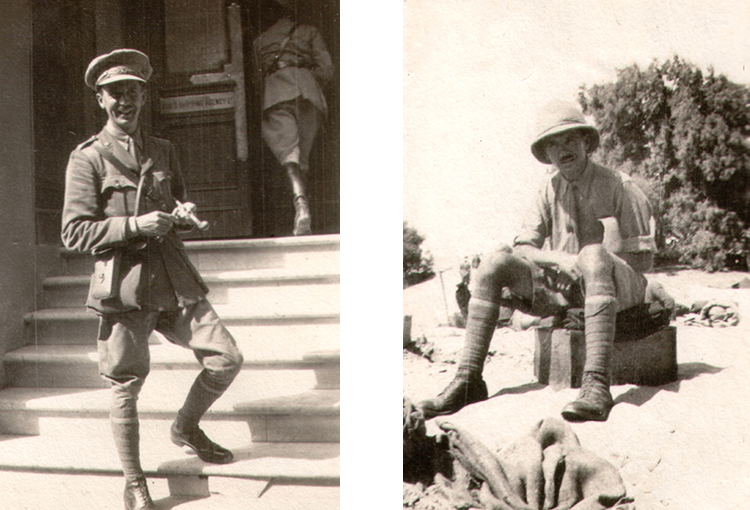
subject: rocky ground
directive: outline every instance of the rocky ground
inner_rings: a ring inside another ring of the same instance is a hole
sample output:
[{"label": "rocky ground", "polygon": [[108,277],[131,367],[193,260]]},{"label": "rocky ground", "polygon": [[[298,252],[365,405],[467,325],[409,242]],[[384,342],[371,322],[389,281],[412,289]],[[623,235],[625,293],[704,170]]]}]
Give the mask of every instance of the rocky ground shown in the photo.
[{"label": "rocky ground", "polygon": [[[596,453],[618,468],[631,496],[639,509],[745,509],[750,501],[750,289],[732,289],[731,285],[748,277],[747,273],[706,273],[690,270],[649,274],[649,279],[659,280],[680,303],[689,304],[702,299],[737,302],[741,318],[738,326],[717,328],[684,325],[677,322],[679,381],[658,387],[612,386],[616,404],[607,422],[571,424],[583,447]],[[498,450],[525,434],[533,424],[548,416],[559,416],[560,409],[577,395],[578,389],[556,391],[536,383],[533,374],[534,331],[496,330],[484,372],[490,395],[488,400],[468,407],[452,416],[428,422],[428,434],[436,433],[438,420],[450,421],[472,433],[492,450]],[[432,316],[426,319],[415,316],[415,339],[425,345],[430,358],[405,350],[403,356],[403,394],[414,402],[435,395],[452,379],[463,342],[463,329],[440,326],[440,320]],[[446,307],[442,293],[407,289],[404,294],[404,312]]]}]

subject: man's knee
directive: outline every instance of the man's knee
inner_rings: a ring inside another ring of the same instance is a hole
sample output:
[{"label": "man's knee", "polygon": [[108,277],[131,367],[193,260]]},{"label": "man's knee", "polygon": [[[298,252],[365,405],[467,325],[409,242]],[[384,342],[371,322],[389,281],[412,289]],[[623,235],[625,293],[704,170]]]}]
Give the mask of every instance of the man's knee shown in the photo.
[{"label": "man's knee", "polygon": [[485,287],[498,285],[503,286],[510,284],[515,275],[513,267],[518,265],[518,258],[507,251],[503,250],[493,252],[487,255],[483,256],[476,270],[474,278],[477,285]]},{"label": "man's knee", "polygon": [[590,278],[605,277],[612,274],[614,263],[611,254],[600,244],[593,244],[585,246],[581,249],[577,257],[576,264],[584,278]]},{"label": "man's knee", "polygon": [[231,360],[230,364],[231,370],[233,373],[232,379],[241,371],[243,364],[244,360],[244,356],[238,347],[231,355]]},{"label": "man's knee", "polygon": [[213,356],[210,360],[206,360],[204,364],[209,371],[211,378],[222,386],[228,386],[234,380],[241,370],[244,361],[244,357],[241,351],[237,346],[231,349],[228,349],[220,355]]}]

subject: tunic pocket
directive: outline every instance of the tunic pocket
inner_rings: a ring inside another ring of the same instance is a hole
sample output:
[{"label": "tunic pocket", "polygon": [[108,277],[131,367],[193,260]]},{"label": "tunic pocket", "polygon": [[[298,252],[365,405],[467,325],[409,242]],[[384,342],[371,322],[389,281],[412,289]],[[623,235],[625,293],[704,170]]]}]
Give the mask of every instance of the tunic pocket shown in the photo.
[{"label": "tunic pocket", "polygon": [[105,215],[109,217],[116,216],[129,216],[133,214],[135,195],[137,189],[137,185],[123,176],[119,175],[107,175],[102,180],[101,189],[101,193],[105,203],[104,205]]}]

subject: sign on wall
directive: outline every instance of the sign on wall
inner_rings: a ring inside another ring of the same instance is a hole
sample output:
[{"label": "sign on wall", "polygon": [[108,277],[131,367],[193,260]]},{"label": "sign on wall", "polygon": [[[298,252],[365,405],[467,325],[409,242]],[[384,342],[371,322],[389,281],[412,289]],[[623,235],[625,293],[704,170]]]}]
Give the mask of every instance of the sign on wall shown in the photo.
[{"label": "sign on wall", "polygon": [[234,92],[218,92],[216,93],[188,95],[175,97],[161,98],[161,110],[163,115],[171,115],[198,112],[228,109],[234,108]]}]

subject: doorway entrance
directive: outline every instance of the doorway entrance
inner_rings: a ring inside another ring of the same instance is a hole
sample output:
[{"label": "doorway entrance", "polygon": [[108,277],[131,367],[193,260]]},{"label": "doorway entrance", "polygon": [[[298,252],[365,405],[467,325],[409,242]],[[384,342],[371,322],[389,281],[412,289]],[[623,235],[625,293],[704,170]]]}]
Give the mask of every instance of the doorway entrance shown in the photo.
[{"label": "doorway entrance", "polygon": [[[197,204],[200,217],[210,222],[208,231],[192,233],[192,238],[215,239],[291,236],[294,208],[287,178],[260,136],[260,90],[253,59],[252,42],[268,22],[266,14],[274,0],[58,0],[34,2],[34,81],[38,240],[59,242],[59,214],[62,207],[65,165],[73,147],[98,131],[106,121],[83,86],[83,71],[94,57],[122,46],[138,49],[149,55],[154,68],[143,124],[148,131],[177,145],[190,200]],[[331,86],[325,91],[330,113],[312,151],[309,190],[314,234],[339,233],[339,95],[337,71]],[[337,70],[339,59],[339,23],[338,2],[325,0],[297,0],[297,20],[317,26],[323,36]]]}]

